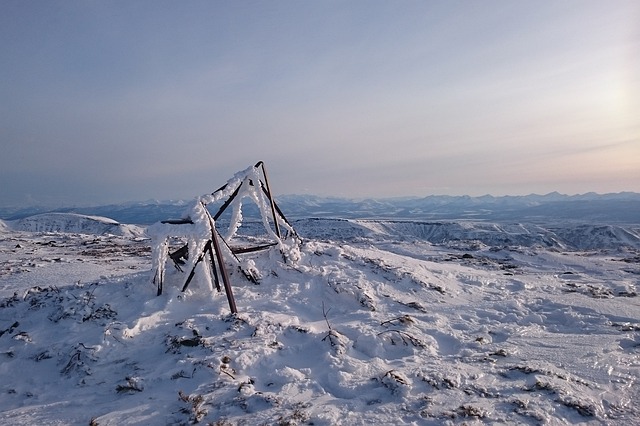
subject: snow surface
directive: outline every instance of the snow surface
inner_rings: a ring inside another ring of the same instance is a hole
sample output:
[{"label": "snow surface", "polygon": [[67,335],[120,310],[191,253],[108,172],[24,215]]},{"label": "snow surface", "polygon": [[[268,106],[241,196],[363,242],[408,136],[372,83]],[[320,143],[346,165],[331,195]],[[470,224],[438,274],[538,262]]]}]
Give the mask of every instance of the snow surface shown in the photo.
[{"label": "snow surface", "polygon": [[[0,235],[0,425],[47,425],[266,424],[377,424],[640,424],[640,300],[636,292],[640,281],[640,254],[636,228],[594,225],[541,228],[536,225],[452,223],[440,227],[413,222],[306,220],[293,223],[304,240],[297,263],[285,264],[278,249],[242,256],[253,261],[263,277],[259,285],[248,282],[240,271],[232,271],[231,278],[239,313],[231,316],[224,293],[212,293],[200,271],[186,293],[178,292],[186,276],[168,264],[165,293],[156,298],[149,240],[137,236],[79,232],[50,232],[49,218],[34,218],[31,233],[10,223]],[[589,245],[571,234],[592,235]]]}]

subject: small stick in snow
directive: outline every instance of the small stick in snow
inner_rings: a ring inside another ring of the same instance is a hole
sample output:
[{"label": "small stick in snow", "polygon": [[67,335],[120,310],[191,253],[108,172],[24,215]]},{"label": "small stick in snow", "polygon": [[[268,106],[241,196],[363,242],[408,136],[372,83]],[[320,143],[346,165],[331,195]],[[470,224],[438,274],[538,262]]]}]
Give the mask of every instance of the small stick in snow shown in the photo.
[{"label": "small stick in snow", "polygon": [[327,310],[325,310],[325,307],[324,302],[323,300],[322,305],[323,316],[327,324],[329,330],[332,331],[332,328],[328,320],[327,315],[331,308],[330,308]]},{"label": "small stick in snow", "polygon": [[396,321],[400,322],[402,324],[414,323],[415,321],[408,315],[404,315],[402,316],[385,321],[381,322],[382,327],[383,326],[387,324],[390,324]]},{"label": "small stick in snow", "polygon": [[235,380],[235,378],[232,374],[227,371],[221,366],[219,370],[220,372],[225,374],[227,375],[234,380]]},{"label": "small stick in snow", "polygon": [[[422,348],[426,348],[426,344],[409,334],[405,332],[399,330],[393,329],[385,330],[377,334],[379,336],[385,333],[395,332],[399,334],[402,341],[405,346],[408,346],[407,339],[414,346]],[[392,341],[393,344],[393,338]]]}]

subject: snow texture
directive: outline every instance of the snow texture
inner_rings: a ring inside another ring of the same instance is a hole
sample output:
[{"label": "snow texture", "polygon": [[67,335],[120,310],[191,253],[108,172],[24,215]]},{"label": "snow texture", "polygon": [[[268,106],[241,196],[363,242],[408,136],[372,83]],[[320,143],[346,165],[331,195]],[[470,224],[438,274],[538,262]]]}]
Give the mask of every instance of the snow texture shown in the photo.
[{"label": "snow texture", "polygon": [[553,230],[554,239],[542,228],[527,225],[450,223],[446,235],[438,234],[440,226],[415,222],[308,220],[294,223],[303,240],[296,263],[284,262],[278,248],[243,256],[263,273],[259,286],[234,269],[230,274],[239,313],[230,315],[225,296],[198,285],[181,294],[184,273],[168,267],[166,291],[157,298],[152,282],[152,241],[141,237],[50,231],[48,217],[33,218],[33,231],[18,230],[12,223],[0,237],[0,425],[50,424],[137,425],[163,424],[270,425],[526,424],[640,424],[640,300],[638,296],[640,257],[636,231],[595,225],[579,231],[594,238],[589,241],[571,237],[573,225]]}]

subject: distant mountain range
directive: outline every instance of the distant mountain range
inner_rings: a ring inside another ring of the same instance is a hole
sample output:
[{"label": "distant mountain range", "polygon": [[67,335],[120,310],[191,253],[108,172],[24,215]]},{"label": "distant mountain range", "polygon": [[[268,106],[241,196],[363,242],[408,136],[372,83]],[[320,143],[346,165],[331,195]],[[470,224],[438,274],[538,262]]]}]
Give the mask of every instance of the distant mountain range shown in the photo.
[{"label": "distant mountain range", "polygon": [[551,220],[572,220],[592,222],[619,223],[640,223],[640,194],[628,192],[602,195],[593,193],[570,196],[555,192],[545,195],[509,196],[496,197],[488,195],[479,197],[461,196],[431,196],[420,198],[376,199],[350,200],[309,196],[284,196],[277,199],[284,213],[295,217],[332,217],[356,219],[397,219],[420,220],[451,220],[547,222]]},{"label": "distant mountain range", "polygon": [[[498,197],[487,195],[478,197],[462,196],[437,196],[377,199],[353,199],[304,195],[285,195],[276,197],[277,204],[289,219],[309,218],[313,217],[324,218],[418,220],[463,220],[509,222],[547,223],[557,220],[596,223],[617,223],[640,224],[640,194],[631,192],[604,194],[590,193],[570,196],[555,192],[545,195],[507,196]],[[111,218],[120,223],[146,225],[165,219],[182,217],[190,201],[148,201],[88,207],[48,209],[34,207],[28,208],[0,208],[0,218],[6,220],[19,220],[35,214],[55,212],[84,214]],[[245,200],[243,207],[243,216],[247,218],[258,218],[258,210],[251,201]],[[211,206],[213,212],[217,206]]]},{"label": "distant mountain range", "polygon": [[[619,224],[578,223],[564,221],[545,224],[525,223],[500,223],[484,221],[435,221],[380,219],[344,219],[315,217],[291,219],[293,226],[303,239],[361,244],[366,241],[376,245],[400,242],[427,242],[460,250],[474,251],[489,247],[498,250],[505,247],[513,247],[562,251],[573,251],[605,250],[624,251],[640,249],[640,224],[625,225]],[[8,221],[0,220],[0,235],[13,232],[60,233],[99,235],[113,235],[131,238],[149,238],[145,226],[122,224],[108,218],[70,213],[43,213],[20,219]],[[240,235],[254,237],[264,235],[265,230],[261,221],[249,220],[242,225]],[[222,220],[218,229],[224,231],[229,224]],[[628,259],[633,262],[639,261],[637,257]]]}]

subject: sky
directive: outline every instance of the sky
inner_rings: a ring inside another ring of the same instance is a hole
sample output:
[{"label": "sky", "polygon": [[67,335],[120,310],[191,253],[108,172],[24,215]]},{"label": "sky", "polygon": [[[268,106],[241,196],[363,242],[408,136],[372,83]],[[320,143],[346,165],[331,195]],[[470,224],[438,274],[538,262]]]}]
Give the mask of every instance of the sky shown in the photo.
[{"label": "sky", "polygon": [[274,194],[307,194],[356,198],[441,195],[522,195],[529,194],[640,191],[640,4],[637,0],[485,1],[374,0],[280,1],[215,1],[1,0],[0,11],[0,205],[90,205],[154,199],[190,199],[217,189],[236,172],[264,160]]}]

